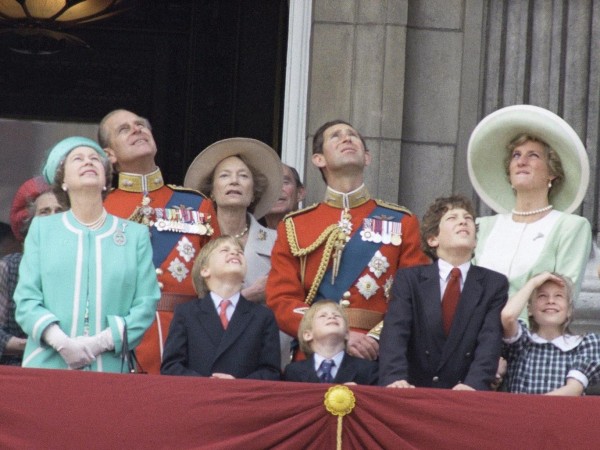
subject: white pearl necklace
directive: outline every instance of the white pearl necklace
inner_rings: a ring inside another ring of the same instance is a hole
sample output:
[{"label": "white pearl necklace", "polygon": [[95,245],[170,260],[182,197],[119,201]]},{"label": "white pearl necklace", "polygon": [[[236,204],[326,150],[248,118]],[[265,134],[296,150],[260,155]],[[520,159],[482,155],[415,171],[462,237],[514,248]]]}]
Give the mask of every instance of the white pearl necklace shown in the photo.
[{"label": "white pearl necklace", "polygon": [[82,225],[87,227],[91,230],[96,230],[102,227],[107,217],[107,212],[103,207],[103,211],[99,218],[89,223],[85,223],[78,219],[76,215],[73,212],[73,217]]},{"label": "white pearl necklace", "polygon": [[551,210],[554,206],[550,204],[545,207],[530,211],[518,211],[514,209],[511,210],[512,214],[519,216],[530,216],[542,213]]},{"label": "white pearl necklace", "polygon": [[234,238],[239,239],[243,237],[248,231],[249,228],[247,224],[246,226],[242,232],[237,234],[233,236]]}]

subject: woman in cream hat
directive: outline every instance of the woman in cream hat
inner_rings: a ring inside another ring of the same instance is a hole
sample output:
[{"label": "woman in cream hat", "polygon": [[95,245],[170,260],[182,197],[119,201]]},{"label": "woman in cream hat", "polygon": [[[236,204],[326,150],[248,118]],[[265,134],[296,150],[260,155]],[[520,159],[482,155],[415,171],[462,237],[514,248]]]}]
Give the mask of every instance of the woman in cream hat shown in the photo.
[{"label": "woman in cream hat", "polygon": [[59,142],[51,149],[43,171],[46,180],[68,211],[44,217],[34,218],[27,234],[17,287],[14,296],[16,304],[16,320],[28,336],[23,359],[23,367],[66,369],[86,369],[96,371],[119,372],[123,367],[121,355],[124,348],[134,348],[152,321],[160,293],[152,260],[152,251],[147,227],[106,214],[102,201],[111,180],[111,168],[105,152],[92,140],[82,137],[70,137]]},{"label": "woman in cream hat", "polygon": [[573,214],[584,198],[589,179],[589,162],[584,146],[574,130],[562,119],[548,110],[530,105],[514,105],[499,110],[484,118],[473,131],[468,145],[468,166],[470,179],[480,198],[498,214],[480,218],[478,222],[478,242],[473,263],[506,274],[510,283],[509,296],[513,295],[533,276],[544,271],[555,272],[572,279],[578,293],[591,247],[591,226],[585,218]]},{"label": "woman in cream hat", "polygon": [[219,141],[206,148],[194,159],[187,172],[184,182],[185,187],[196,189],[209,195],[216,206],[218,223],[222,235],[230,235],[239,239],[243,245],[248,267],[242,294],[247,300],[264,303],[266,279],[271,266],[270,261],[271,250],[276,237],[276,231],[264,227],[256,221],[268,213],[280,193],[282,185],[282,164],[278,155],[271,147],[257,140],[238,137]]}]

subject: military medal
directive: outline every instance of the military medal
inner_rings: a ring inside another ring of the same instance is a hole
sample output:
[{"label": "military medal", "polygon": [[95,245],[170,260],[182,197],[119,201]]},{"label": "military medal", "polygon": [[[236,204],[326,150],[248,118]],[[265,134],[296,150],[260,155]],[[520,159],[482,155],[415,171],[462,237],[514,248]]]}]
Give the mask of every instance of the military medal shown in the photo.
[{"label": "military medal", "polygon": [[154,211],[156,218],[154,225],[159,231],[168,231],[189,234],[202,235],[212,235],[213,231],[208,222],[210,217],[206,218],[203,213],[192,210],[182,205],[177,208],[156,208]]},{"label": "military medal", "polygon": [[[197,234],[201,235],[205,235],[209,234],[208,231],[207,226],[201,223],[197,223],[196,226],[198,231]],[[211,232],[210,234],[212,234]]]},{"label": "military medal", "polygon": [[392,245],[397,246],[401,245],[402,241],[402,234],[401,229],[402,225],[401,222],[390,222],[391,226],[392,226],[391,233],[391,243]]},{"label": "military medal", "polygon": [[127,223],[121,223],[122,230],[117,230],[113,235],[113,239],[114,243],[118,246],[122,246],[125,245],[126,241],[125,230],[127,226]]},{"label": "military medal", "polygon": [[370,270],[378,279],[382,274],[386,272],[390,265],[386,257],[378,250],[377,251],[369,263],[368,266]]},{"label": "military medal", "polygon": [[359,278],[359,279],[355,286],[356,286],[360,294],[368,301],[376,292],[379,288],[376,280],[368,274],[366,274]]},{"label": "military medal", "polygon": [[150,226],[152,225],[152,217],[154,213],[154,208],[150,207],[151,198],[144,194],[142,200],[141,205],[137,206],[134,211],[128,219],[129,220],[145,225]]},{"label": "military medal", "polygon": [[145,224],[149,224],[154,210],[150,205],[151,199],[146,195],[145,195],[142,200],[142,205],[140,210],[143,216],[143,223]]},{"label": "military medal", "polygon": [[374,233],[373,226],[373,219],[369,218],[365,218],[363,221],[363,227],[361,231],[360,230],[361,239],[366,242],[373,242]]},{"label": "military medal", "polygon": [[196,251],[193,245],[184,235],[178,243],[177,248],[179,254],[186,262],[190,262],[194,258]]}]

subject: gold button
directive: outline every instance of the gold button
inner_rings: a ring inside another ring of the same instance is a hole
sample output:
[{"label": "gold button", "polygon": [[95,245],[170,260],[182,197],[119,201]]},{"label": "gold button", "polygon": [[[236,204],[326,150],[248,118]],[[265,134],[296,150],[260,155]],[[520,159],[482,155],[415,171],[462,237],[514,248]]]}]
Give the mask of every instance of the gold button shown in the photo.
[{"label": "gold button", "polygon": [[344,292],[344,293],[342,297],[344,299],[349,299],[351,297],[351,293],[348,291]]},{"label": "gold button", "polygon": [[350,302],[349,301],[344,299],[344,300],[341,301],[340,304],[343,308],[346,308],[350,306]]},{"label": "gold button", "polygon": [[161,290],[164,288],[164,284],[162,282],[158,282],[158,285]]},{"label": "gold button", "polygon": [[156,274],[160,276],[161,275],[163,275],[163,270],[159,268],[156,268]]}]

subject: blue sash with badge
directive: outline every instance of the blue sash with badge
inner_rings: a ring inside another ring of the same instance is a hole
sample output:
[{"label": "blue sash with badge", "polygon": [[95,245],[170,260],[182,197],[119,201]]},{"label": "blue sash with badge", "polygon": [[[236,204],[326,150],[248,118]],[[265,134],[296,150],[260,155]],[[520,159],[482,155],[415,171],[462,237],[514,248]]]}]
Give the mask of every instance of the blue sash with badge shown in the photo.
[{"label": "blue sash with badge", "polygon": [[[154,226],[150,227],[153,252],[153,260],[155,267],[160,267],[182,235],[183,231],[179,232],[166,230],[161,230]],[[194,211],[197,211],[202,203],[203,197],[195,193],[174,191],[164,210],[174,209],[173,210],[179,209],[182,204]]]},{"label": "blue sash with badge", "polygon": [[[341,262],[335,284],[331,284],[332,267],[327,270],[320,284],[315,300],[329,299],[339,302],[344,292],[348,291],[358,277],[369,263],[374,255],[382,246],[391,243],[385,236],[381,240],[381,233],[391,235],[390,227],[398,227],[398,232],[402,232],[399,224],[405,213],[378,206],[363,221],[363,232],[357,230],[344,248]],[[378,235],[379,239],[365,240],[365,231],[374,235]],[[365,223],[375,224],[371,230],[365,230]],[[389,220],[383,221],[375,218],[384,216]],[[384,230],[380,230],[376,227],[383,225]],[[399,246],[401,242],[393,244]]]}]

